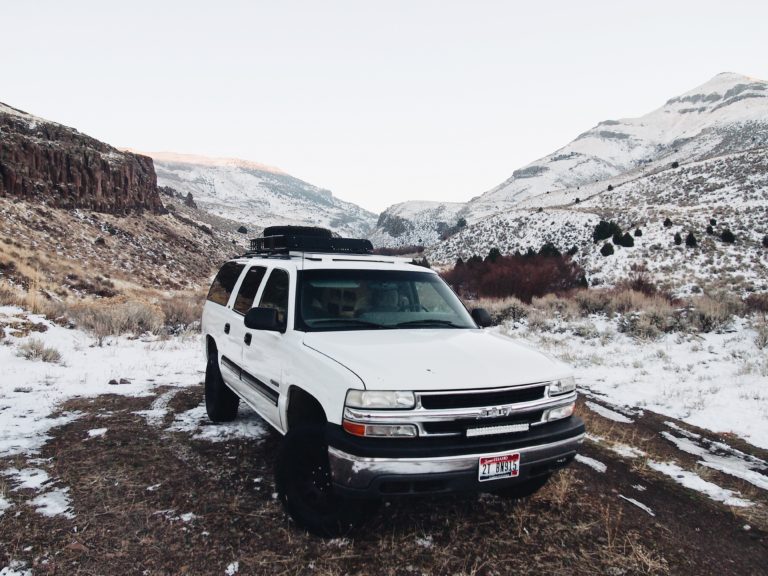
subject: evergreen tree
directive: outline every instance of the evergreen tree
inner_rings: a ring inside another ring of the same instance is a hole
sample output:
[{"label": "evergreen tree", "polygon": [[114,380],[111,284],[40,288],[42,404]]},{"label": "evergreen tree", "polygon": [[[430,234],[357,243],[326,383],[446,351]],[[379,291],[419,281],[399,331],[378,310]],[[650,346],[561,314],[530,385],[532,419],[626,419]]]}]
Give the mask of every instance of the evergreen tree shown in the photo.
[{"label": "evergreen tree", "polygon": [[495,247],[491,248],[486,258],[485,259],[486,262],[490,262],[494,263],[501,257],[501,253],[499,249]]},{"label": "evergreen tree", "polygon": [[561,256],[561,252],[558,249],[554,244],[550,242],[546,242],[539,251],[539,256],[552,257],[557,257]]},{"label": "evergreen tree", "polygon": [[605,257],[609,256],[613,254],[614,254],[614,248],[612,244],[608,242],[606,242],[602,247],[600,251],[601,254]]},{"label": "evergreen tree", "polygon": [[681,245],[682,243],[682,238],[679,232],[676,232],[674,236],[674,243],[677,245]]},{"label": "evergreen tree", "polygon": [[694,235],[692,231],[689,231],[688,235],[686,236],[685,243],[687,247],[696,247],[697,245],[697,240]]}]

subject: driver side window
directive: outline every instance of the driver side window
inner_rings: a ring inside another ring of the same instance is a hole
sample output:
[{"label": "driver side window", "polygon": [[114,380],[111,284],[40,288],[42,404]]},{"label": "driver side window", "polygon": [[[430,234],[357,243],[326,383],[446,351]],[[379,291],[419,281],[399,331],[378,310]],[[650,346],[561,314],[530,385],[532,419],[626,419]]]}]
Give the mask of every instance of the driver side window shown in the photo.
[{"label": "driver side window", "polygon": [[287,321],[287,315],[289,295],[289,275],[285,270],[279,269],[273,269],[264,288],[260,302],[259,307],[276,309],[279,323],[284,326]]}]

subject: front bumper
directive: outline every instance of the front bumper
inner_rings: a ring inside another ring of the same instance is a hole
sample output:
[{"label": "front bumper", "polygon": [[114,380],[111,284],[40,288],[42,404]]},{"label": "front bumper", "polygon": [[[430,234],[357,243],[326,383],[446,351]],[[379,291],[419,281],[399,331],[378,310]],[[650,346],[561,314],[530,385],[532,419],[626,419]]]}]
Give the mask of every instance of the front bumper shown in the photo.
[{"label": "front bumper", "polygon": [[[374,455],[375,448],[356,450],[354,445],[341,447],[330,445],[328,450],[332,477],[335,489],[344,495],[363,498],[402,494],[446,493],[460,491],[491,491],[516,484],[566,466],[574,457],[584,438],[584,424],[578,417],[572,417],[566,422],[540,427],[535,435],[528,434],[492,443],[447,446],[419,447],[417,456],[412,449],[414,440],[396,440],[403,450],[402,454],[393,453],[397,448],[388,442],[385,456]],[[478,462],[480,457],[491,456],[511,451],[520,452],[520,475],[514,478],[484,482],[478,482]]]}]

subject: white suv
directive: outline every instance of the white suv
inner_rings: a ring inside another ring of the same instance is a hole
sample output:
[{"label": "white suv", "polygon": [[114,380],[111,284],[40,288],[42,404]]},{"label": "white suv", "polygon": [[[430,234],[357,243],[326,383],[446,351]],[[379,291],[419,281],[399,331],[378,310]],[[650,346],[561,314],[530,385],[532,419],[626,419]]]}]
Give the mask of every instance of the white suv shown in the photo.
[{"label": "white suv", "polygon": [[405,259],[373,255],[368,240],[338,239],[321,229],[272,227],[252,243],[252,252],[224,264],[213,282],[203,311],[202,326],[207,364],[204,396],[209,417],[216,423],[235,419],[241,398],[284,436],[275,471],[277,491],[289,514],[299,525],[315,533],[330,536],[343,534],[365,517],[382,497],[473,490],[492,491],[512,497],[528,496],[544,485],[553,471],[570,463],[584,437],[584,424],[573,413],[576,396],[574,379],[568,367],[497,333],[479,328],[491,324],[487,312],[477,308],[470,313],[436,273]]}]

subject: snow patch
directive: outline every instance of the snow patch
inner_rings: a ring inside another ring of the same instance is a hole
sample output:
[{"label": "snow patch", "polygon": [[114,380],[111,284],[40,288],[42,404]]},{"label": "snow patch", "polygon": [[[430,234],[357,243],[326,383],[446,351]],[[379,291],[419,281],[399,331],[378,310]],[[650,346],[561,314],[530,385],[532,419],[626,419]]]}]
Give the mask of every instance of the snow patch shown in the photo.
[{"label": "snow patch", "polygon": [[32,570],[26,568],[26,563],[21,561],[11,560],[9,564],[1,569],[0,570],[0,576],[33,576]]},{"label": "snow patch", "polygon": [[145,418],[147,424],[155,427],[159,427],[164,423],[164,419],[168,411],[168,405],[172,399],[180,391],[177,389],[172,389],[162,394],[156,399],[153,401],[149,409],[145,410],[137,411],[135,413]]},{"label": "snow patch", "polygon": [[605,473],[607,469],[607,465],[592,458],[585,456],[581,454],[577,454],[575,460],[591,468],[596,471],[601,473]]},{"label": "snow patch", "polygon": [[632,498],[619,494],[619,498],[620,498],[634,505],[649,514],[650,516],[655,517],[655,513],[649,507],[642,503]]},{"label": "snow patch", "polygon": [[633,421],[624,415],[592,401],[585,402],[587,407],[594,412],[605,418],[616,422],[625,423],[633,423]]},{"label": "snow patch", "polygon": [[41,494],[30,501],[30,504],[35,507],[37,512],[41,515],[51,517],[60,515],[73,520],[75,516],[71,509],[71,504],[68,496],[69,488],[57,488]]},{"label": "snow patch", "polygon": [[12,503],[8,500],[2,495],[0,495],[0,516],[2,516],[6,510],[12,507]]},{"label": "snow patch", "polygon": [[714,501],[721,502],[727,505],[737,507],[748,507],[754,504],[748,500],[737,497],[733,491],[721,487],[711,482],[705,480],[693,472],[687,471],[676,464],[672,462],[659,462],[651,460],[647,463],[651,468],[668,476],[680,485],[704,494]]},{"label": "snow patch", "polygon": [[183,432],[191,434],[193,439],[204,440],[214,442],[226,441],[237,438],[260,439],[266,434],[265,422],[253,411],[241,404],[237,419],[229,423],[213,424],[208,417],[204,403],[190,410],[176,415],[175,420],[166,430],[173,432]]},{"label": "snow patch", "polygon": [[41,469],[33,468],[20,469],[12,468],[3,472],[3,474],[10,477],[14,486],[13,490],[18,490],[29,489],[37,491],[41,490],[44,485],[49,482],[50,478],[47,472]]},{"label": "snow patch", "polygon": [[228,576],[234,576],[239,570],[239,563],[240,562],[237,561],[230,563],[227,567],[225,571],[225,575]]},{"label": "snow patch", "polygon": [[663,437],[671,442],[679,449],[685,452],[701,458],[699,464],[719,471],[746,481],[763,490],[768,490],[768,476],[760,472],[768,470],[768,464],[760,459],[745,454],[720,443],[710,443],[710,445],[723,446],[729,449],[725,454],[717,454],[688,438],[676,436],[668,432],[661,432]]},{"label": "snow patch", "polygon": [[[60,404],[73,397],[93,397],[105,393],[133,396],[147,395],[157,386],[190,386],[199,383],[202,372],[203,362],[198,347],[189,345],[189,341],[179,336],[166,341],[151,339],[109,338],[105,347],[91,346],[96,340],[83,331],[64,328],[54,324],[41,315],[30,314],[17,307],[0,306],[0,321],[6,324],[28,321],[46,326],[46,331],[33,335],[46,345],[57,349],[66,361],[66,365],[27,361],[16,355],[16,347],[30,339],[15,337],[12,332],[5,339],[11,346],[0,346],[0,364],[3,368],[3,377],[0,381],[0,457],[36,453],[49,438],[50,429],[70,423],[79,417],[78,413],[68,412],[49,418]],[[107,385],[111,379],[129,378],[132,383],[116,386]]]},{"label": "snow patch", "polygon": [[90,438],[99,437],[105,435],[108,429],[109,428],[97,428],[95,429],[91,429],[87,431],[88,437]]}]

